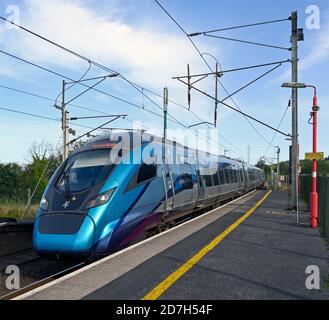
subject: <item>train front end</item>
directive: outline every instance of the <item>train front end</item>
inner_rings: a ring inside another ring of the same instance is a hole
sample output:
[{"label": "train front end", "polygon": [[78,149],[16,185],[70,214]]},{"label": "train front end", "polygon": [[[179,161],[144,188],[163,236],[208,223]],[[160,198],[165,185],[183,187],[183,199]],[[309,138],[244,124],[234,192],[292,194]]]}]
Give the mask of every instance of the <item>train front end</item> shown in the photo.
[{"label": "train front end", "polygon": [[[45,191],[38,210],[33,233],[33,242],[35,251],[41,256],[51,258],[80,257],[84,259],[97,255],[99,249],[98,240],[106,236],[110,236],[116,215],[120,213],[120,195],[117,195],[118,184],[115,178],[111,178],[115,166],[110,156],[111,146],[103,143],[85,147],[71,155],[56,171],[52,177]],[[108,212],[112,212],[112,219],[108,218]]]}]

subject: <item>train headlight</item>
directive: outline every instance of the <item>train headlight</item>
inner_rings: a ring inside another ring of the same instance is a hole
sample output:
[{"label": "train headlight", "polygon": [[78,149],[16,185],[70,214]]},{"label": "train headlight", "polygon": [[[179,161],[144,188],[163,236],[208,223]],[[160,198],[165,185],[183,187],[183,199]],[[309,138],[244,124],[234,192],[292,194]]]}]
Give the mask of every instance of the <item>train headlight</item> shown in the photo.
[{"label": "train headlight", "polygon": [[85,209],[90,209],[104,204],[108,202],[112,196],[116,188],[113,188],[103,193],[88,201],[87,206],[86,204]]},{"label": "train headlight", "polygon": [[40,202],[40,208],[43,210],[47,211],[48,209],[48,201],[45,196],[42,196],[42,198]]}]

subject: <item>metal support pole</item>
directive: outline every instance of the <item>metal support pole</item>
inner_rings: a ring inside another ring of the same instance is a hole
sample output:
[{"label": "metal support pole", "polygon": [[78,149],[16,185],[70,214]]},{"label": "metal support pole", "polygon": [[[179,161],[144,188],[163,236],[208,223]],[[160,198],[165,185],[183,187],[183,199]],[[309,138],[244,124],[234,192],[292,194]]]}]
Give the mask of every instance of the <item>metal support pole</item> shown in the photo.
[{"label": "metal support pole", "polygon": [[280,187],[280,148],[281,147],[277,146],[277,180],[276,184],[277,190],[278,191]]},{"label": "metal support pole", "polygon": [[251,150],[250,145],[248,145],[247,150],[248,160],[247,158],[248,164],[249,166],[250,164],[250,148]]},{"label": "metal support pole", "polygon": [[63,80],[62,85],[62,101],[61,105],[62,119],[62,127],[63,137],[62,156],[62,160],[64,161],[67,159],[68,155],[68,145],[67,147],[68,139],[68,112],[66,111],[65,98],[65,84],[66,86],[65,80]]},{"label": "metal support pole", "polygon": [[[292,190],[291,199],[291,209],[297,209],[297,196],[298,170],[297,166],[298,162],[298,110],[298,93],[297,88],[292,88],[292,159],[291,171],[292,183],[291,192]],[[292,64],[292,83],[298,83],[298,36],[297,23],[298,19],[297,12],[292,12],[291,19],[292,31],[291,40],[292,48],[291,46]]]},{"label": "metal support pole", "polygon": [[191,82],[190,71],[190,67],[188,63],[187,65],[187,71],[188,87],[188,110],[190,110],[191,106]]},{"label": "metal support pole", "polygon": [[167,134],[167,122],[168,104],[168,88],[165,87],[163,93],[163,103],[164,121],[164,132],[163,134],[164,142],[166,142]]},{"label": "metal support pole", "polygon": [[217,116],[218,102],[219,104],[218,97],[218,63],[216,63],[216,67],[215,84],[215,103],[214,120],[214,126],[216,129],[217,123]]},{"label": "metal support pole", "polygon": [[[318,224],[318,204],[317,181],[317,160],[313,158],[312,163],[312,191],[310,195],[310,204],[311,212],[310,227],[314,229],[317,228]],[[313,118],[313,153],[316,154],[317,152],[317,113],[319,109],[317,102],[316,88],[314,86],[314,92],[313,105],[311,114]]]}]

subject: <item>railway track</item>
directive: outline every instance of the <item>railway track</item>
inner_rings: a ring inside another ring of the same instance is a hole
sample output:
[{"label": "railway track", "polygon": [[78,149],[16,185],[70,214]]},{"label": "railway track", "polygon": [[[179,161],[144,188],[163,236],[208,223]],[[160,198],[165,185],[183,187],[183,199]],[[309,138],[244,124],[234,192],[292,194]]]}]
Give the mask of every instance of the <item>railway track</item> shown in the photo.
[{"label": "railway track", "polygon": [[0,255],[0,262],[4,259],[11,258],[9,257],[16,256],[22,254],[23,254],[32,250],[34,249],[32,247],[28,247],[23,249],[22,249],[12,252],[11,252],[4,254]]},{"label": "railway track", "polygon": [[7,266],[14,265],[19,267],[20,268],[24,266],[26,264],[36,261],[38,261],[40,258],[34,253],[33,248],[29,248],[1,256],[0,259],[0,267],[1,273],[5,272],[5,270]]},{"label": "railway track", "polygon": [[[20,254],[7,256],[6,258],[0,259],[0,300],[5,299],[11,299],[14,297],[53,280],[70,272],[86,264],[85,262],[63,261],[52,261],[41,258],[34,253],[33,249]],[[9,274],[6,274],[6,268],[11,265],[19,266],[20,274],[20,285],[21,289],[14,291],[6,289],[6,280]]]},{"label": "railway track", "polygon": [[[85,263],[69,261],[52,261],[41,258],[36,254],[31,246],[22,249],[18,245],[18,249],[10,252],[6,252],[0,256],[0,300],[5,299],[10,299],[32,289],[66,274],[85,264]],[[6,289],[6,281],[9,275],[6,273],[7,267],[13,265],[19,267],[20,273],[20,285],[21,289],[14,291]]]}]

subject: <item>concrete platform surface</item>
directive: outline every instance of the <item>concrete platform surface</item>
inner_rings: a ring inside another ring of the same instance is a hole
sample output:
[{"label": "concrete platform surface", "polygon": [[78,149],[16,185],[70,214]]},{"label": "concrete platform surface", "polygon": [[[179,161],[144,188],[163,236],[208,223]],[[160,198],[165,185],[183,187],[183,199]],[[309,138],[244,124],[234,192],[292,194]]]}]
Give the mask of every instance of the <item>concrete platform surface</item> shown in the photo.
[{"label": "concrete platform surface", "polygon": [[[97,262],[85,268],[25,295],[18,298],[23,299],[141,299],[159,285],[170,275],[176,274],[178,269],[214,239],[225,232],[222,241],[199,260],[178,278],[160,295],[159,299],[280,299],[329,299],[329,289],[324,288],[329,280],[329,253],[327,244],[321,237],[318,230],[311,230],[307,225],[305,216],[300,216],[302,223],[296,223],[296,215],[287,211],[287,194],[273,191],[264,202],[248,217],[228,233],[226,229],[234,224],[265,195],[267,191],[257,191],[225,207],[217,209],[193,221],[188,222],[171,230]],[[321,290],[309,290],[306,286],[306,281],[310,274],[306,274],[307,267],[312,265],[319,267]]]}]

